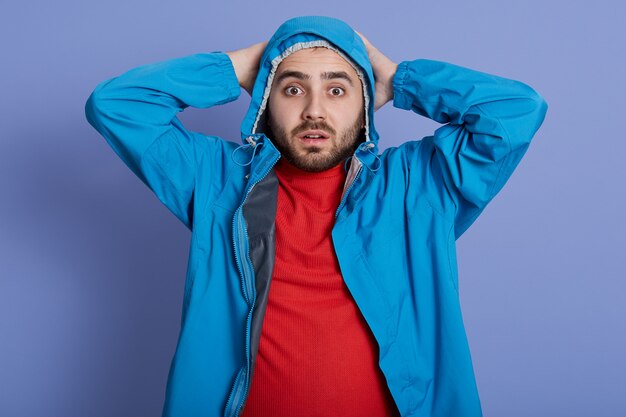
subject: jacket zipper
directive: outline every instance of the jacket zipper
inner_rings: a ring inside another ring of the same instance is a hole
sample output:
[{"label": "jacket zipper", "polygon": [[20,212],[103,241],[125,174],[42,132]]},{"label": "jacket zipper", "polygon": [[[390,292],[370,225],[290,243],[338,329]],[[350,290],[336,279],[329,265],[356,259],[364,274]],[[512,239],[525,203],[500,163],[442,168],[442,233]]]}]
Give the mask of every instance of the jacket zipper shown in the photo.
[{"label": "jacket zipper", "polygon": [[350,191],[353,187],[353,186],[359,177],[363,169],[363,163],[361,163],[361,165],[358,170],[357,173],[345,192],[341,201],[337,209],[335,214],[335,218],[337,218],[346,201]]},{"label": "jacket zipper", "polygon": [[[247,398],[250,380],[248,381],[250,373],[250,348],[249,344],[251,320],[256,300],[255,291],[253,287],[250,283],[250,262],[247,251],[243,244],[243,239],[248,239],[247,232],[243,227],[242,217],[243,219],[242,208],[254,186],[264,179],[280,158],[279,155],[272,163],[263,174],[255,183],[251,185],[246,194],[243,201],[237,210],[233,220],[233,229],[237,224],[237,231],[240,253],[246,253],[245,269],[235,250],[235,255],[236,261],[242,281],[242,289],[247,302],[252,303],[248,314],[246,325],[246,364],[242,367],[238,373],[230,393],[226,406],[225,417],[237,417],[241,407]],[[362,162],[358,171],[345,193],[335,213],[336,218],[345,204],[350,191],[361,174],[363,167]],[[238,242],[233,242],[234,247]]]},{"label": "jacket zipper", "polygon": [[227,402],[225,413],[225,417],[235,417],[239,415],[239,411],[247,396],[249,387],[250,363],[250,331],[252,316],[256,300],[256,296],[254,287],[251,283],[253,274],[250,268],[250,263],[249,254],[243,242],[248,240],[247,230],[243,228],[243,219],[242,208],[254,186],[264,179],[280,158],[279,155],[259,178],[249,188],[245,196],[243,201],[237,210],[233,220],[233,230],[237,225],[237,242],[233,242],[234,250],[239,242],[240,255],[245,253],[246,258],[242,264],[235,249],[235,255],[236,261],[242,281],[242,290],[247,302],[251,304],[246,323],[246,335],[245,339],[246,355],[246,362],[237,375]]}]

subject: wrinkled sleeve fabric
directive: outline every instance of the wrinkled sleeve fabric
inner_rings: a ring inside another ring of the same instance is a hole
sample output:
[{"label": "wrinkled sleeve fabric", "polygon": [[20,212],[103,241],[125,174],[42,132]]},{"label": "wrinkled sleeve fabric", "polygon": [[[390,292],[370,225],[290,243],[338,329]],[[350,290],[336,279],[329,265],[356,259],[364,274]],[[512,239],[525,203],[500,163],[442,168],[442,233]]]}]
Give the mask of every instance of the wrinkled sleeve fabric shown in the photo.
[{"label": "wrinkled sleeve fabric", "polygon": [[226,103],[238,98],[241,92],[231,59],[223,51],[207,52],[136,67],[116,77],[101,82],[89,96],[85,105],[85,114],[88,121],[104,138],[122,160],[156,195],[162,203],[190,229],[192,225],[194,188],[199,165],[205,155],[223,149],[218,142],[223,140],[215,136],[208,136],[187,130],[175,115],[189,106],[205,108]]},{"label": "wrinkled sleeve fabric", "polygon": [[440,61],[419,59],[412,61],[404,61],[399,64],[393,79],[394,96],[393,107],[409,110],[443,124],[433,135],[403,144],[409,172],[409,182],[416,186],[413,194],[425,194],[430,204],[454,224],[455,239],[459,238],[476,219],[485,207],[502,188],[513,172],[529,146],[531,140],[543,122],[547,111],[547,103],[537,92],[524,83]]}]

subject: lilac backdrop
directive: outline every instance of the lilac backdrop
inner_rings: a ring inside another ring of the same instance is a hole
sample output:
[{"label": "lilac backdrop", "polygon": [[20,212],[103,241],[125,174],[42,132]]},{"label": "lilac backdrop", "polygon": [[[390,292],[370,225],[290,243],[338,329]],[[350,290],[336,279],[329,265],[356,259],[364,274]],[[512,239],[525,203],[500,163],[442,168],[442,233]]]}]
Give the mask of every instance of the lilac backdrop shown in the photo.
[{"label": "lilac backdrop", "polygon": [[[0,18],[2,50],[0,86],[0,417],[160,416],[169,365],[179,331],[182,296],[190,233],[123,164],[84,118],[84,103],[96,84],[135,66],[194,53],[237,49],[268,38],[283,20],[301,14],[329,14],[346,20],[395,61],[423,58],[442,60],[527,82],[549,102],[548,116],[514,175],[458,243],[460,295],[485,416],[626,416],[626,289],[624,268],[626,199],[623,126],[625,105],[624,3],[619,1],[477,1],[351,3],[322,0],[308,2],[268,0],[249,4],[201,1],[167,2],[110,0],[98,2],[61,0],[3,3]],[[187,128],[236,140],[249,97],[244,91],[238,101],[209,110],[189,109],[180,116]],[[376,114],[383,147],[429,135],[439,124],[388,105]]]}]

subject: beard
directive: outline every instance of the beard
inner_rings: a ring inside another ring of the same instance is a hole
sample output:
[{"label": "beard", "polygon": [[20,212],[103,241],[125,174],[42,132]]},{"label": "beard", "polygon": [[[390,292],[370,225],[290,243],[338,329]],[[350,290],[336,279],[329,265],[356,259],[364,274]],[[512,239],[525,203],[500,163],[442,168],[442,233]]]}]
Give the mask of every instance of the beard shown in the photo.
[{"label": "beard", "polygon": [[272,120],[268,106],[266,128],[267,134],[281,154],[289,163],[302,170],[310,172],[320,172],[334,167],[354,154],[360,142],[365,140],[365,129],[361,127],[365,114],[364,108],[356,120],[340,137],[336,136],[335,130],[324,122],[306,122],[296,128],[292,136],[300,132],[317,129],[323,130],[335,137],[336,141],[329,150],[325,147],[311,146],[299,154],[290,143],[290,137],[284,129]]}]

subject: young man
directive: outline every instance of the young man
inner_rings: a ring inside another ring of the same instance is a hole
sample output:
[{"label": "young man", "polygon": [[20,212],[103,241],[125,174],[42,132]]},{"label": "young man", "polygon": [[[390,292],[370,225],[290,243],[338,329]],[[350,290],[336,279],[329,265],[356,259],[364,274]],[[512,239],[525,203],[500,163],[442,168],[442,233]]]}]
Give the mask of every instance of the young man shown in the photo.
[{"label": "young man", "polygon": [[[470,226],[511,175],[545,116],[547,103],[526,84],[442,62],[423,59],[393,63],[345,23],[329,17],[307,16],[286,20],[269,40],[239,51],[204,53],[139,67],[99,84],[86,103],[86,117],[130,168],[192,232],[189,265],[185,283],[181,331],[168,380],[163,416],[383,416],[388,415],[446,417],[481,416],[481,409],[459,303],[454,241]],[[241,86],[251,94],[251,104],[241,126],[243,145],[186,130],[175,115],[188,106],[206,108],[238,99]],[[396,108],[406,109],[444,124],[434,134],[378,153],[378,134],[374,126],[374,111],[391,100]]]}]

